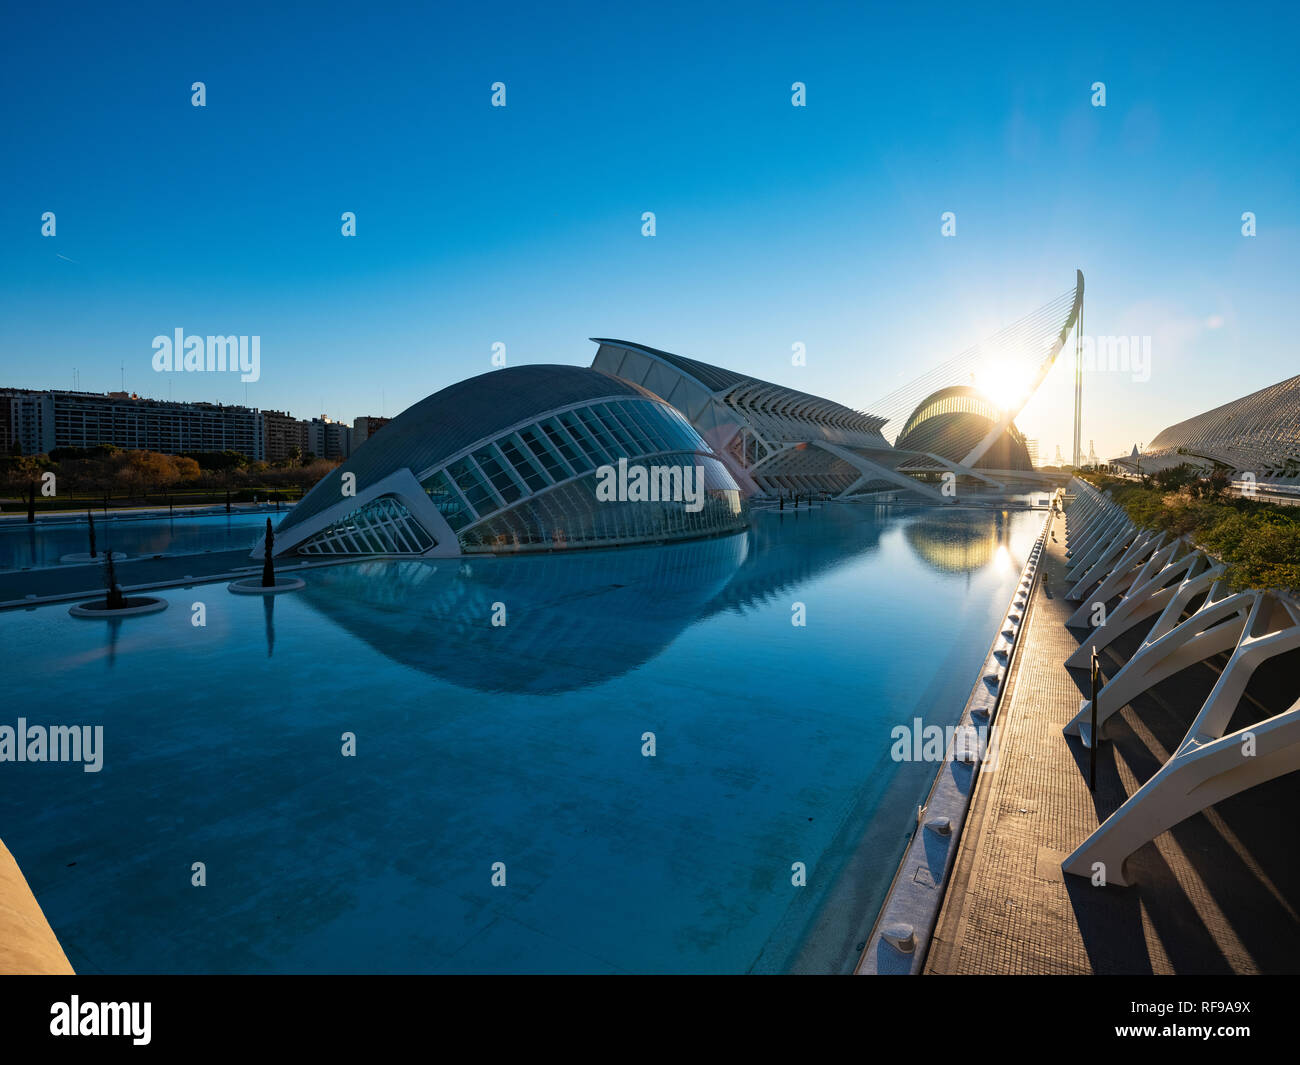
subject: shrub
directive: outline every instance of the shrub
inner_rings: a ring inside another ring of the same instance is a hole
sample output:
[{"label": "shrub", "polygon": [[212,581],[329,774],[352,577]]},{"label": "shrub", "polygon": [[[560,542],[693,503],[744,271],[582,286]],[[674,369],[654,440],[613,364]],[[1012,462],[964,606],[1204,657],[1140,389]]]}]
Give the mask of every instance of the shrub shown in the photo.
[{"label": "shrub", "polygon": [[1089,475],[1086,479],[1111,496],[1139,526],[1187,538],[1226,564],[1229,583],[1235,588],[1300,590],[1300,510],[1262,501],[1224,495],[1231,480],[1227,471],[1216,470],[1204,478],[1193,471],[1193,480],[1184,480],[1185,474],[1167,478],[1166,486],[1183,481],[1174,491],[1157,485],[1162,476],[1176,471],[1163,471],[1150,477],[1151,485],[1100,475]]}]

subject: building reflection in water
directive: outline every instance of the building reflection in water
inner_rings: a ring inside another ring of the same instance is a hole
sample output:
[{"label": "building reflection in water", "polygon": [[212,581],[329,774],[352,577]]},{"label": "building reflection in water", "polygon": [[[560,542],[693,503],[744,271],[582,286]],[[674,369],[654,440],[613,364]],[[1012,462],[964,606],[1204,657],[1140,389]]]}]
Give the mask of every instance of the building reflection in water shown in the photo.
[{"label": "building reflection in water", "polygon": [[967,577],[990,564],[1010,564],[1009,516],[1006,510],[954,509],[928,513],[907,524],[904,529],[904,538],[918,559],[937,572]]},{"label": "building reflection in water", "polygon": [[[497,558],[481,557],[445,560],[371,561],[314,572],[300,595],[320,612],[393,660],[465,688],[489,692],[547,694],[579,689],[610,680],[650,660],[690,625],[744,562],[749,546],[746,533],[655,547]],[[505,624],[493,625],[494,615]]]},{"label": "building reflection in water", "polygon": [[[299,598],[392,660],[462,687],[485,692],[555,694],[605,683],[653,659],[697,620],[722,612],[744,612],[791,598],[796,588],[875,551],[901,511],[892,507],[826,506],[806,512],[756,512],[750,530],[732,536],[647,547],[497,558],[479,557],[444,560],[378,560],[325,568],[311,574]],[[1007,517],[1002,511],[957,511],[921,516],[903,526],[907,543],[926,564],[947,574],[986,566],[1006,537]],[[275,635],[267,613],[268,655]],[[504,611],[504,625],[493,626],[492,618]]]}]

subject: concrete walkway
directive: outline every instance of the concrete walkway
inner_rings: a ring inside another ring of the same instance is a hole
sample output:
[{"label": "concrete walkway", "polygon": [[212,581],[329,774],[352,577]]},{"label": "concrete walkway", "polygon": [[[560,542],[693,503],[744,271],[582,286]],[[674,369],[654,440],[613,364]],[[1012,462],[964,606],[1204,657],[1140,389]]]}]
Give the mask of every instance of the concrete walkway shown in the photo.
[{"label": "concrete walkway", "polygon": [[[1088,751],[1060,731],[1077,709],[1087,672],[1066,670],[1062,663],[1080,642],[1063,624],[1074,607],[1065,603],[1064,519],[1053,522],[1043,583],[1038,588],[998,721],[1002,736],[998,771],[981,775],[925,968],[926,974],[1044,974],[1300,972],[1300,863],[1293,857],[1300,838],[1293,812],[1300,807],[1300,773],[1277,779],[1180,823],[1132,856],[1137,886],[1096,888],[1083,879],[1063,876],[1059,863],[1154,772],[1182,738],[1217,676],[1213,665],[1197,665],[1157,687],[1109,724],[1098,752],[1097,792],[1093,796],[1087,787]],[[1111,677],[1141,640],[1137,632],[1103,660],[1103,672]],[[1268,706],[1269,676],[1246,694]]]}]

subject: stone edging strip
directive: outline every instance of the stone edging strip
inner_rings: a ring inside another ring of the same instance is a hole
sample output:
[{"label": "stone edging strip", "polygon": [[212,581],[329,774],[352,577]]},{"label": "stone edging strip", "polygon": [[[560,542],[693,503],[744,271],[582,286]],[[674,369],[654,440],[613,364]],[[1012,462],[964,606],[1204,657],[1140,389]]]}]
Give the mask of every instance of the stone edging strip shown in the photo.
[{"label": "stone edging strip", "polygon": [[[1054,511],[1049,508],[1042,528],[1031,549],[1010,604],[966,704],[924,807],[918,811],[918,822],[856,968],[856,975],[916,975],[922,971],[973,793],[977,774],[996,768],[998,737],[992,728],[1040,570]],[[1060,492],[1052,496],[1054,507]]]},{"label": "stone edging strip", "polygon": [[[260,576],[261,564],[228,572],[193,575],[136,585],[120,586],[124,595],[130,596],[137,593],[170,588],[187,587],[212,583],[245,579],[255,574]],[[73,600],[83,600],[104,594],[104,590],[100,588],[40,597],[35,597],[0,602],[0,611],[9,609],[30,608]],[[295,565],[276,564],[277,574],[294,572],[361,561],[368,561],[379,556],[352,556],[308,561]]]}]

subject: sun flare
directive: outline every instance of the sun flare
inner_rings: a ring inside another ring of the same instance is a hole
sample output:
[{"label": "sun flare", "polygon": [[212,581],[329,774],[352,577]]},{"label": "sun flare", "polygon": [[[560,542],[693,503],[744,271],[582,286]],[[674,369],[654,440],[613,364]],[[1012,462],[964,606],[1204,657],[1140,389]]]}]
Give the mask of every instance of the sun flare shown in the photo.
[{"label": "sun flare", "polygon": [[974,376],[974,383],[981,393],[1001,410],[1016,410],[1023,404],[1031,391],[1032,383],[1027,367],[1004,361],[996,361],[982,367]]}]

